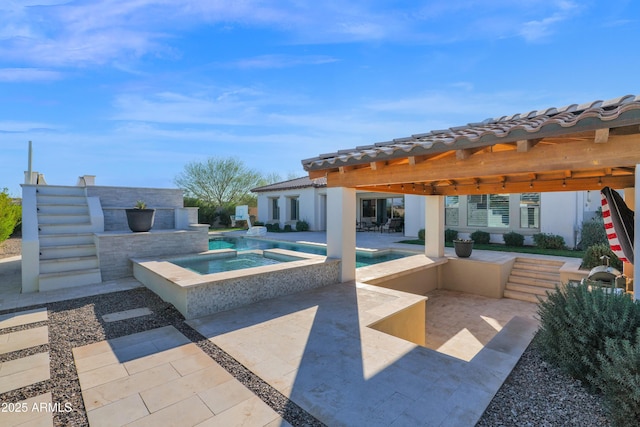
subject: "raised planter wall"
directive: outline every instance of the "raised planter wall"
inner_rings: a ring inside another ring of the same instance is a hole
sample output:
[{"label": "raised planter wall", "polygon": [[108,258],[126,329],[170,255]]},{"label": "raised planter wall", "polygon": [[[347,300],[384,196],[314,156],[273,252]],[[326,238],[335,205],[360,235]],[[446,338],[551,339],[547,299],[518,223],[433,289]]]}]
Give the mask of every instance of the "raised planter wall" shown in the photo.
[{"label": "raised planter wall", "polygon": [[[148,208],[157,209],[153,230],[167,230],[176,228],[176,209],[183,209],[183,192],[179,189],[168,189],[98,186],[86,186],[88,196],[99,197],[104,214],[104,231],[114,231],[129,230],[125,210],[133,208],[138,200],[144,201]],[[194,223],[197,223],[197,214]]]},{"label": "raised planter wall", "polygon": [[153,229],[149,232],[143,233],[133,233],[129,231],[96,233],[95,237],[100,263],[100,267],[103,281],[113,280],[133,276],[133,270],[131,258],[138,257],[155,257],[197,253],[208,251],[208,225],[194,225],[188,230],[157,230]]}]

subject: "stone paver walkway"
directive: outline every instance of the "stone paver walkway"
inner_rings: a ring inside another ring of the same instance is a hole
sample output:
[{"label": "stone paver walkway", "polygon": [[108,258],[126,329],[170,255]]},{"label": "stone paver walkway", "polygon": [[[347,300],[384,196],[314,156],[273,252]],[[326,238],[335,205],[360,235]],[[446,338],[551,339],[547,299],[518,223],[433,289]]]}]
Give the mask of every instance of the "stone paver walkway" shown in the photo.
[{"label": "stone paver walkway", "polygon": [[[40,322],[47,321],[47,310],[43,308],[7,314],[0,316],[0,356],[42,345],[48,344],[48,327],[46,326],[11,331],[11,329]],[[32,385],[50,379],[49,352],[43,352],[16,358],[10,358],[0,364],[0,393],[4,393]],[[52,400],[51,393],[45,393],[28,399],[16,402],[5,402],[0,409],[0,425],[4,427],[15,426],[53,426],[53,419]]]},{"label": "stone paver walkway", "polygon": [[286,425],[280,416],[187,338],[171,325],[73,349],[73,353],[89,421],[91,426],[220,426],[243,425],[260,426],[271,425]]}]

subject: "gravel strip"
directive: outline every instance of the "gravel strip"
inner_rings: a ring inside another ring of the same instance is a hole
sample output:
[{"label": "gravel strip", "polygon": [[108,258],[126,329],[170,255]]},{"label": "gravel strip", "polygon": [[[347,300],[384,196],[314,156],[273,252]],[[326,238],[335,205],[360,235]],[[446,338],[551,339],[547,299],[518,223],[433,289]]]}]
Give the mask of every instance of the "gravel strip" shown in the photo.
[{"label": "gravel strip", "polygon": [[13,237],[8,239],[3,242],[0,242],[0,259],[10,257],[16,256],[21,254],[21,238]]},{"label": "gravel strip", "polygon": [[579,381],[573,379],[543,360],[535,345],[535,338],[533,343],[529,346],[512,372],[495,396],[475,427],[518,426],[552,427],[559,426],[602,427],[611,426],[598,396],[588,393]]},{"label": "gravel strip", "polygon": [[[72,352],[73,348],[169,325],[173,326],[195,343],[206,353],[264,401],[292,425],[319,426],[324,425],[311,415],[254,374],[228,354],[187,325],[180,313],[144,287],[129,291],[119,292],[47,304],[48,314],[48,322],[38,322],[49,325],[49,346],[42,346],[11,353],[8,357],[12,359],[39,352],[49,351],[51,372],[52,379],[15,390],[0,395],[0,401],[15,402],[51,391],[52,395],[52,403],[68,404],[73,410],[69,412],[54,412],[54,426],[86,426],[88,423]],[[147,306],[153,314],[114,322],[103,322],[102,315],[133,309]],[[5,311],[4,313],[23,311],[43,306],[35,306]]]}]

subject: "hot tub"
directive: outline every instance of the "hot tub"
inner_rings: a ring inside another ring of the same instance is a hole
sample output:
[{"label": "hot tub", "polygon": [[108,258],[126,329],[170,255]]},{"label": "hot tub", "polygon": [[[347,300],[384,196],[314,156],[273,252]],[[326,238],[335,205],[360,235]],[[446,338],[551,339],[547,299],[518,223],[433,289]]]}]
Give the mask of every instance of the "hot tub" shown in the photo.
[{"label": "hot tub", "polygon": [[200,273],[184,267],[190,264],[206,264],[212,261],[216,264],[236,260],[238,255],[235,250],[216,250],[185,257],[154,259],[133,259],[133,271],[134,277],[166,301],[174,305],[187,320],[253,303],[262,300],[290,294],[339,282],[340,260],[317,255],[301,253],[282,249],[250,251],[252,258],[265,258],[267,265],[260,265],[243,268],[212,272],[204,271]]}]

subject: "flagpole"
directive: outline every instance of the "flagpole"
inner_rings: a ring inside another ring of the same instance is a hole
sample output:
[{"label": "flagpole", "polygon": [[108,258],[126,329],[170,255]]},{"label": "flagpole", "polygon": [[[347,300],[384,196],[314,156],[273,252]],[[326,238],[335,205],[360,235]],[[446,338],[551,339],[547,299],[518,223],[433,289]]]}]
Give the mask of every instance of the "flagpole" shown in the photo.
[{"label": "flagpole", "polygon": [[27,180],[29,180],[25,183],[30,184],[32,184],[32,141],[29,141],[28,150],[28,165]]}]

